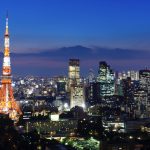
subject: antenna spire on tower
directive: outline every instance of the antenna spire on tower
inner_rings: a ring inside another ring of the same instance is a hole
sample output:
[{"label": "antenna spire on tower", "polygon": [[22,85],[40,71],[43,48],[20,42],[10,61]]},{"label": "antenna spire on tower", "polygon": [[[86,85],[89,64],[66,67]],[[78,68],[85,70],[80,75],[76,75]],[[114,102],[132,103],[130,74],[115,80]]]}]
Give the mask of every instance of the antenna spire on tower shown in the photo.
[{"label": "antenna spire on tower", "polygon": [[5,35],[8,36],[9,35],[8,30],[8,12],[7,10],[6,17],[6,28]]}]

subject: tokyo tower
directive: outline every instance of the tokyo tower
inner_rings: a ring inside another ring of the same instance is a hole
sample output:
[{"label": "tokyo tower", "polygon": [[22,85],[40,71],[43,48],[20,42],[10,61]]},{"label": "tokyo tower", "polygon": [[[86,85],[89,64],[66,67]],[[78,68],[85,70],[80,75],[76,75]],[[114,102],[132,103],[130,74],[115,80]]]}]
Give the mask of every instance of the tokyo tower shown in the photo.
[{"label": "tokyo tower", "polygon": [[12,82],[11,69],[10,57],[9,40],[8,23],[8,15],[6,18],[6,29],[4,37],[4,54],[2,70],[1,89],[0,87],[0,113],[3,114],[8,114],[11,119],[14,120],[18,120],[19,117],[22,113],[19,107],[19,106],[15,100],[13,94]]}]

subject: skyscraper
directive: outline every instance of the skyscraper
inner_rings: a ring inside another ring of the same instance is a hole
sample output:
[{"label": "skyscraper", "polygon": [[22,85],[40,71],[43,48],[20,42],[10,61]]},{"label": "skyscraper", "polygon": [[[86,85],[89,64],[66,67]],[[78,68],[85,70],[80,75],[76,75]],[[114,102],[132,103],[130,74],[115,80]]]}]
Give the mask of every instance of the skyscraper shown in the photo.
[{"label": "skyscraper", "polygon": [[4,44],[4,51],[3,66],[1,83],[2,83],[0,91],[0,113],[5,114],[9,114],[9,117],[14,120],[16,120],[21,112],[19,107],[14,98],[13,94],[12,81],[11,70],[10,55],[9,44],[9,40],[8,23],[8,17],[7,15],[6,22],[6,29],[4,39],[5,37]]},{"label": "skyscraper", "polygon": [[70,108],[72,108],[76,106],[79,106],[84,108],[85,106],[85,92],[84,85],[81,81],[80,83],[80,66],[79,61],[80,63],[79,59],[70,59],[69,62],[69,77],[68,81],[69,79],[68,84],[69,82],[68,86],[70,95]]},{"label": "skyscraper", "polygon": [[140,70],[139,72],[140,86],[140,87],[148,93],[150,93],[150,70],[146,69],[147,70]]},{"label": "skyscraper", "polygon": [[146,69],[144,70],[140,70],[139,73],[139,87],[134,94],[134,99],[136,102],[138,107],[137,114],[140,117],[150,117],[150,70]]},{"label": "skyscraper", "polygon": [[74,84],[78,85],[80,81],[80,63],[79,59],[70,59],[69,62],[69,74],[68,72],[69,80],[69,85],[68,85],[70,89],[70,86]]},{"label": "skyscraper", "polygon": [[138,81],[139,79],[139,71],[134,71],[132,70],[127,72],[127,76],[131,78],[132,81]]},{"label": "skyscraper", "polygon": [[97,78],[97,82],[101,83],[100,84],[100,90],[99,88],[100,92],[100,96],[110,96],[114,95],[115,91],[115,86],[114,77],[115,77],[114,73],[111,69],[109,65],[107,65],[107,63],[103,61],[99,63],[99,69],[98,73],[99,73]]}]

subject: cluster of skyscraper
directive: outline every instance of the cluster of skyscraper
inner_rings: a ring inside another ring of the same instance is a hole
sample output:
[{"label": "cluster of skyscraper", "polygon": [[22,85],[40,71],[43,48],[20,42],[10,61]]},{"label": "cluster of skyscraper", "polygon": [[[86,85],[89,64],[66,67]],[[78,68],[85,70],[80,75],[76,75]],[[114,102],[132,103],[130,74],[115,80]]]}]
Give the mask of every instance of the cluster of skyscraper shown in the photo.
[{"label": "cluster of skyscraper", "polygon": [[70,59],[69,61],[69,65],[68,92],[70,92],[70,108],[74,107],[75,106],[80,106],[84,108],[99,104],[105,106],[116,107],[115,104],[115,100],[117,105],[117,101],[119,98],[119,106],[122,110],[120,111],[126,111],[124,112],[130,113],[135,117],[149,117],[150,105],[150,70],[147,69],[138,71],[131,71],[119,73],[113,71],[108,64],[104,61],[103,61],[99,63],[98,75],[96,78],[94,75],[91,69],[90,73],[87,79],[80,78],[80,63],[79,59]]}]

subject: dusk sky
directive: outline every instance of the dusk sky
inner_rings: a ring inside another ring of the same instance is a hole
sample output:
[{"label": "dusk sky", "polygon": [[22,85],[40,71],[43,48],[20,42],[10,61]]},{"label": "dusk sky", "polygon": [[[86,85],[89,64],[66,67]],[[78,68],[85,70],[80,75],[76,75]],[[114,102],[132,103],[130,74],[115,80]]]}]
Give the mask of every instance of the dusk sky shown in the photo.
[{"label": "dusk sky", "polygon": [[[6,12],[8,9],[9,17],[10,47],[11,52],[13,53],[11,58],[13,67],[13,74],[22,75],[32,74],[35,75],[45,75],[49,76],[58,75],[67,75],[68,67],[68,58],[79,58],[81,61],[81,74],[84,75],[88,74],[89,69],[92,68],[95,70],[95,74],[97,74],[99,61],[107,61],[114,70],[133,70],[143,69],[147,66],[149,69],[150,59],[150,0],[128,0],[124,1],[118,0],[0,0],[0,51],[3,51],[3,36],[5,28],[5,20]],[[2,66],[2,58],[0,62]]]}]

